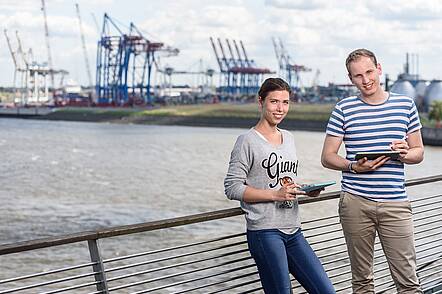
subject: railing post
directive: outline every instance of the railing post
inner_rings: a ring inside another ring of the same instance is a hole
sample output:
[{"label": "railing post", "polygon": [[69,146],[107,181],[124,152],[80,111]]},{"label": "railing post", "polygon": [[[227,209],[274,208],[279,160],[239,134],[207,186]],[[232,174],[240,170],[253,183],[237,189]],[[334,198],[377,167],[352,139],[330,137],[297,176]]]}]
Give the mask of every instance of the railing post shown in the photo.
[{"label": "railing post", "polygon": [[97,283],[96,287],[98,291],[108,294],[109,293],[108,288],[106,276],[104,269],[104,266],[102,258],[100,252],[99,244],[98,243],[98,239],[93,239],[95,240],[88,240],[88,244],[91,260],[93,263],[94,261],[93,269],[96,274],[94,276]]}]

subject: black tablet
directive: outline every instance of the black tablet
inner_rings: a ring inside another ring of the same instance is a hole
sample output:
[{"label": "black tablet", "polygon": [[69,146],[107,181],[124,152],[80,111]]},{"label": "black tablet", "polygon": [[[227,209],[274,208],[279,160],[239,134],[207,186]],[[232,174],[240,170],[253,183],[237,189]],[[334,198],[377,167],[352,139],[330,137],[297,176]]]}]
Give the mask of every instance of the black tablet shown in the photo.
[{"label": "black tablet", "polygon": [[373,160],[381,156],[385,156],[391,158],[389,159],[397,160],[399,157],[400,151],[381,151],[379,152],[360,152],[356,153],[355,160],[358,160],[365,157],[369,160]]},{"label": "black tablet", "polygon": [[316,190],[318,190],[331,185],[336,184],[336,182],[334,181],[328,181],[330,182],[325,182],[309,184],[301,187],[300,190],[307,192],[307,193]]}]

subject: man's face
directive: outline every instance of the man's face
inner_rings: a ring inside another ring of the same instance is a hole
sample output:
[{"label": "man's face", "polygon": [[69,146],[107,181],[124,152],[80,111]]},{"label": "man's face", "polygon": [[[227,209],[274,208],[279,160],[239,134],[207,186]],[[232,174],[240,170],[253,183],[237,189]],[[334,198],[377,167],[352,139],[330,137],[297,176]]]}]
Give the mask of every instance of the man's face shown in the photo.
[{"label": "man's face", "polygon": [[358,59],[354,61],[349,64],[349,77],[353,84],[360,90],[361,94],[365,97],[369,97],[375,94],[380,88],[380,76],[382,72],[380,64],[376,64],[368,57],[363,56]]}]

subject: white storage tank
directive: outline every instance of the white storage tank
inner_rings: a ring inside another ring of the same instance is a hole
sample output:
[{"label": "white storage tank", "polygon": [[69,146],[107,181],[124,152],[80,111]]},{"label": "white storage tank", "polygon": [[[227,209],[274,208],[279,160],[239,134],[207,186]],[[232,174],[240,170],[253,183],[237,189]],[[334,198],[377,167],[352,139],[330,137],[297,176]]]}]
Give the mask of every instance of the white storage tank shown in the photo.
[{"label": "white storage tank", "polygon": [[440,80],[433,80],[427,88],[424,97],[424,103],[426,111],[428,111],[433,101],[442,101],[442,81]]},{"label": "white storage tank", "polygon": [[390,89],[391,92],[394,93],[401,94],[409,97],[413,99],[414,101],[416,98],[416,91],[413,86],[409,81],[405,80],[397,80],[395,82]]},{"label": "white storage tank", "polygon": [[420,80],[415,86],[416,95],[424,97],[425,93],[425,92],[427,88],[430,83],[428,81]]},{"label": "white storage tank", "polygon": [[416,97],[415,100],[416,105],[419,111],[424,111],[425,109],[424,99],[425,93],[427,88],[430,83],[429,82],[424,80],[420,80],[415,86]]}]

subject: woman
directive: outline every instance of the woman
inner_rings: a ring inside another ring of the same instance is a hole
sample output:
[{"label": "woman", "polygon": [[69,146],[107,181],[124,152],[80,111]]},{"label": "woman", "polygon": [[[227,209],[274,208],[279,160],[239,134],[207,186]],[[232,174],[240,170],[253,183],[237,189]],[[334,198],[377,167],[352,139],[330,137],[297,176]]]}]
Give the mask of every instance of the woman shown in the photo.
[{"label": "woman", "polygon": [[[264,81],[258,93],[261,112],[261,117],[256,126],[239,136],[232,151],[227,174],[224,183],[226,196],[230,199],[239,200],[244,211],[247,223],[247,239],[250,252],[255,261],[265,293],[292,293],[289,271],[309,293],[318,293],[322,294],[335,293],[333,286],[326,274],[322,265],[301,232],[296,195],[306,195],[294,180],[298,173],[298,161],[293,136],[290,132],[277,128],[278,124],[283,120],[289,109],[290,86],[280,78],[269,78]],[[318,196],[320,191],[316,190],[307,194],[309,196]]]}]

